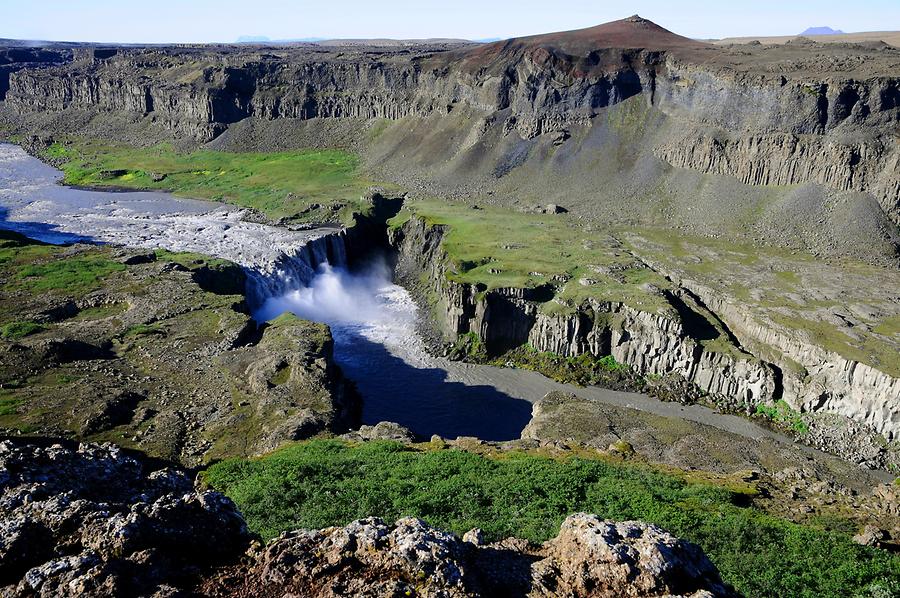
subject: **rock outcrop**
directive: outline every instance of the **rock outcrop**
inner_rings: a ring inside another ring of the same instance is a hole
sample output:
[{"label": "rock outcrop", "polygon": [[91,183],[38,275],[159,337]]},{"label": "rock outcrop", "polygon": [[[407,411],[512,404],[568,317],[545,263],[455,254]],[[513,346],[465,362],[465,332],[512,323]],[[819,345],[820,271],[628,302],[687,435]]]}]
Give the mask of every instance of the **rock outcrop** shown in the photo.
[{"label": "rock outcrop", "polygon": [[[0,380],[41,380],[4,390],[7,407],[0,425],[6,434],[33,433],[86,440],[114,438],[120,444],[190,466],[212,458],[254,454],[276,448],[282,442],[308,437],[324,431],[344,432],[358,422],[360,400],[333,360],[333,340],[327,326],[284,316],[262,327],[253,320],[244,299],[246,275],[236,264],[190,254],[152,253],[85,245],[48,247],[15,234],[0,231],[0,247],[24,261],[7,264],[0,274],[6,285],[0,306],[8,321],[35,322],[30,335],[0,339]],[[37,293],[16,283],[18,268],[85,268],[84,263],[110,271],[94,284]],[[325,240],[316,249],[298,250],[300,255],[327,257]],[[294,268],[295,273],[313,275],[309,263]]]},{"label": "rock outcrop", "polygon": [[[502,288],[489,290],[453,280],[453,268],[441,246],[448,229],[413,216],[401,228],[391,231],[392,242],[398,251],[398,271],[402,280],[432,302],[437,328],[451,343],[462,335],[475,334],[492,356],[526,344],[534,349],[570,357],[585,354],[610,355],[644,377],[674,376],[689,383],[727,410],[751,413],[759,406],[781,399],[800,412],[836,415],[841,421],[814,424],[815,432],[808,441],[827,451],[878,467],[884,456],[874,442],[878,434],[890,440],[898,435],[900,380],[869,366],[828,351],[813,341],[759,322],[733,301],[693,280],[670,276],[677,290],[662,294],[668,305],[663,311],[641,310],[627,304],[589,300],[570,310],[546,312],[542,307],[553,294],[541,289]],[[718,322],[721,341],[709,348],[700,339],[690,322],[703,310]],[[644,264],[663,273],[657,264]],[[796,363],[805,366],[798,373]]]},{"label": "rock outcrop", "polygon": [[113,445],[86,444],[70,447],[0,441],[0,589],[4,596],[171,596],[184,594],[214,596],[411,596],[621,596],[644,597],[681,596],[704,597],[733,595],[701,549],[645,522],[607,522],[593,515],[575,514],[565,520],[557,537],[540,546],[512,538],[486,545],[476,529],[463,540],[410,517],[389,525],[376,517],[355,521],[342,528],[287,532],[253,552],[245,523],[232,502],[218,492],[196,489],[185,472],[125,454]]},{"label": "rock outcrop", "polygon": [[168,596],[194,583],[200,571],[235,560],[245,549],[250,539],[244,522],[231,501],[217,492],[196,490],[187,473],[132,458],[114,445],[42,446],[5,441],[0,444],[0,591],[5,596],[39,597],[114,596]]},{"label": "rock outcrop", "polygon": [[355,521],[342,528],[289,532],[270,542],[247,573],[203,588],[212,596],[278,596],[289,594],[313,597],[350,596],[404,596],[443,597],[494,596],[650,597],[675,596],[707,597],[732,595],[699,547],[675,538],[658,527],[639,522],[612,523],[587,514],[574,514],[565,520],[557,537],[540,546],[512,538],[493,544],[483,544],[477,530],[465,535],[468,541],[435,529],[420,520],[408,517],[390,525],[376,518]]},{"label": "rock outcrop", "polygon": [[[780,397],[799,411],[833,413],[864,425],[891,440],[900,436],[900,380],[869,365],[844,357],[817,344],[801,332],[786,330],[775,323],[753,317],[746,309],[697,281],[679,277],[678,283],[697,296],[719,316],[745,347],[767,357],[778,368],[781,378]],[[802,366],[802,372],[789,364],[789,360]]]}]

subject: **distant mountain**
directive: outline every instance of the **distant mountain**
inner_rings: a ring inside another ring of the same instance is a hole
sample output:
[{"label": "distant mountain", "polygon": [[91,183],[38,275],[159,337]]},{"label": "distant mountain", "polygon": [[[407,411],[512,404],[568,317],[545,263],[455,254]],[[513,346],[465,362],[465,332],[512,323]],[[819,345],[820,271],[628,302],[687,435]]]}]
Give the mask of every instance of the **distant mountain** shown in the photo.
[{"label": "distant mountain", "polygon": [[812,27],[808,28],[799,35],[831,35],[844,34],[845,32],[841,30],[836,30],[826,26],[820,27]]},{"label": "distant mountain", "polygon": [[264,36],[240,36],[235,43],[258,44],[278,44],[301,43],[313,43],[322,41],[326,38],[317,37],[301,38],[279,39],[274,39]]}]

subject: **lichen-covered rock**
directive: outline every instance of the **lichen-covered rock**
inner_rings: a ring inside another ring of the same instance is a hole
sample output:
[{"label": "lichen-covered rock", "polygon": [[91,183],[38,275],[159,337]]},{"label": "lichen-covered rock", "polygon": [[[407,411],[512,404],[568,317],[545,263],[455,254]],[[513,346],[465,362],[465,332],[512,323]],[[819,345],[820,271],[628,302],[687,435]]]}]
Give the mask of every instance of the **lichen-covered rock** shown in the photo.
[{"label": "lichen-covered rock", "polygon": [[455,536],[435,529],[415,518],[401,519],[391,526],[376,517],[353,522],[342,528],[332,528],[316,531],[296,531],[283,534],[268,545],[243,583],[244,588],[259,588],[263,595],[289,593],[305,596],[407,596],[411,595],[451,597],[475,595],[474,576],[466,575],[466,548]]},{"label": "lichen-covered rock", "polygon": [[580,513],[571,516],[563,523],[558,536],[545,545],[546,557],[533,566],[534,585],[530,595],[541,596],[604,597],[677,596],[707,597],[728,595],[715,568],[699,547],[679,539],[655,526],[633,521],[616,523],[602,520],[594,515]]},{"label": "lichen-covered rock", "polygon": [[390,440],[407,443],[416,441],[417,437],[411,430],[394,422],[383,421],[373,425],[367,425],[361,426],[358,430],[342,435],[343,439],[358,441],[381,440]]},{"label": "lichen-covered rock", "polygon": [[115,445],[84,444],[72,449],[61,445],[41,446],[3,441],[0,445],[0,592],[4,596],[111,596],[166,595],[176,587],[187,587],[203,568],[231,561],[242,553],[249,539],[245,523],[231,501],[217,492],[196,490],[185,472],[168,468],[154,470],[150,464],[129,456]]},{"label": "lichen-covered rock", "polygon": [[696,597],[731,596],[712,564],[698,547],[678,539],[656,527],[639,522],[611,523],[592,515],[576,514],[566,519],[558,536],[541,546],[513,538],[485,546],[479,532],[467,534],[467,540],[436,530],[417,518],[404,518],[391,525],[376,518],[355,521],[342,528],[285,533],[268,544],[249,570],[212,580],[203,587],[206,593],[217,596],[271,596],[294,595],[313,597],[412,596],[449,598],[487,596],[610,596],[656,597],[682,595]]}]

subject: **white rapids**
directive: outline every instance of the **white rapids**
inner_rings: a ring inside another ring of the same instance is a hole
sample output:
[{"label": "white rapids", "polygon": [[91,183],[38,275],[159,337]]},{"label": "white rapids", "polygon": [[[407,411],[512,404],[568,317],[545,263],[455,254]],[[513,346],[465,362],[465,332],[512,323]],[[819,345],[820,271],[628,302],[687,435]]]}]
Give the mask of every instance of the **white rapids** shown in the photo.
[{"label": "white rapids", "polygon": [[49,242],[63,242],[81,239],[120,244],[138,248],[162,248],[174,251],[199,252],[229,260],[251,269],[263,272],[274,272],[282,256],[291,256],[311,240],[333,233],[338,229],[320,228],[308,231],[297,231],[246,221],[247,211],[213,202],[176,198],[164,192],[115,192],[79,189],[59,185],[60,172],[32,157],[16,145],[0,144],[0,219],[5,226],[37,239]]}]

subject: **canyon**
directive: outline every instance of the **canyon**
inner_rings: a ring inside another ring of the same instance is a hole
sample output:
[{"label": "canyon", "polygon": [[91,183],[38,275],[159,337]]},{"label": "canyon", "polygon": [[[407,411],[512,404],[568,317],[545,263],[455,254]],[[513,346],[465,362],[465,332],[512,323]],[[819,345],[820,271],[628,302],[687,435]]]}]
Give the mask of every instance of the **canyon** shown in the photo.
[{"label": "canyon", "polygon": [[[629,553],[633,594],[731,595],[700,549],[646,523],[613,523],[583,513],[565,519],[558,537],[539,546],[512,538],[487,545],[475,529],[462,540],[416,519],[363,519],[320,531],[288,531],[235,563],[250,538],[232,503],[179,470],[263,455],[276,460],[297,441],[328,436],[362,451],[389,440],[412,452],[448,451],[514,459],[520,453],[631,462],[707,476],[741,501],[805,526],[833,517],[849,526],[877,526],[859,542],[894,547],[900,534],[892,475],[900,465],[900,51],[884,43],[713,44],[687,39],[637,16],[595,27],[488,43],[168,45],[51,44],[31,48],[0,40],[0,141],[0,161],[0,226],[4,293],[0,301],[0,432],[17,440],[0,444],[0,459],[10,463],[52,457],[90,469],[95,459],[132,472],[141,468],[109,445],[34,447],[37,437],[118,444],[179,465],[138,482],[150,497],[118,493],[116,512],[191,512],[226,525],[228,556],[201,563],[205,595],[244,595],[260,584],[271,593],[363,594],[360,578],[385,593],[422,590],[423,595],[480,595],[515,586],[519,595],[585,594],[600,586],[619,596],[618,561],[590,569],[611,554]],[[196,575],[139,555],[171,542],[153,517],[132,552],[108,549],[103,529],[66,543],[85,548],[61,560],[30,553],[27,566],[0,549],[1,582],[23,595],[88,584],[145,583],[156,591],[199,582]],[[0,489],[10,495],[8,521],[32,517],[11,479],[0,476]],[[309,168],[333,186],[283,183],[298,168]],[[117,567],[153,564],[144,578],[119,579]],[[494,576],[499,559],[518,563],[508,579]],[[58,484],[40,496],[49,508],[67,490]],[[210,155],[234,157],[234,179],[223,163]],[[669,563],[648,577],[646,561]],[[695,572],[686,582],[665,567]]]}]

